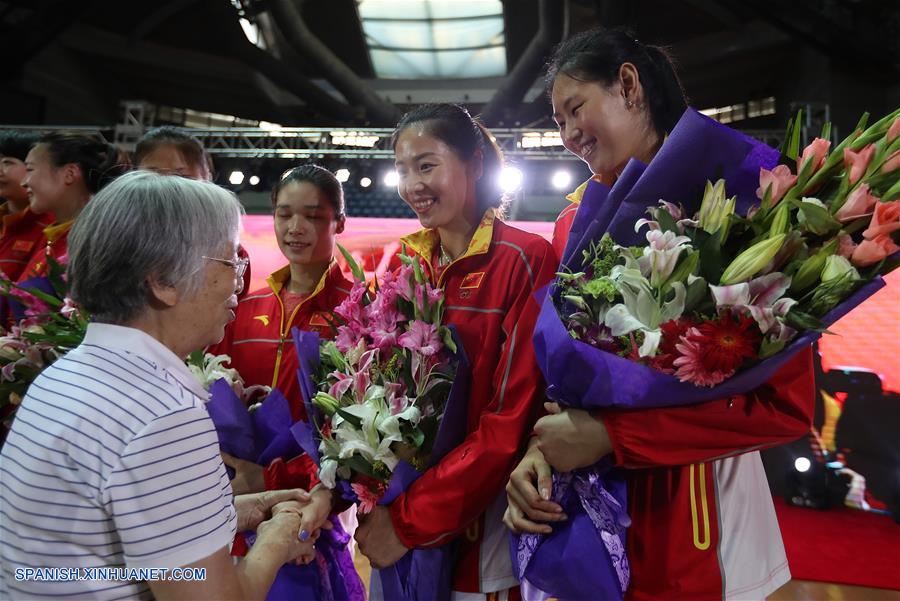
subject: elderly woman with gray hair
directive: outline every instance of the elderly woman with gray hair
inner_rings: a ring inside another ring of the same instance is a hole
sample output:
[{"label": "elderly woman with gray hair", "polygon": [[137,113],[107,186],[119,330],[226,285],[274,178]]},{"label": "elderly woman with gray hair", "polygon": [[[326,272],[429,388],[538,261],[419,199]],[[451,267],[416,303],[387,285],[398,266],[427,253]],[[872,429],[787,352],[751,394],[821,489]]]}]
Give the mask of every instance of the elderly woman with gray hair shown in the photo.
[{"label": "elderly woman with gray hair", "polygon": [[[201,599],[263,598],[281,564],[311,559],[313,538],[299,541],[303,508],[310,498],[303,490],[277,491],[234,497],[220,455],[216,433],[204,406],[207,394],[182,362],[187,353],[219,341],[235,307],[242,267],[236,256],[241,209],[234,195],[210,183],[137,171],[121,177],[92,198],[71,231],[68,272],[73,299],[93,315],[83,343],[44,371],[29,388],[0,457],[0,557],[0,598]],[[235,566],[228,551],[236,530],[256,529],[256,543],[244,561]]]}]

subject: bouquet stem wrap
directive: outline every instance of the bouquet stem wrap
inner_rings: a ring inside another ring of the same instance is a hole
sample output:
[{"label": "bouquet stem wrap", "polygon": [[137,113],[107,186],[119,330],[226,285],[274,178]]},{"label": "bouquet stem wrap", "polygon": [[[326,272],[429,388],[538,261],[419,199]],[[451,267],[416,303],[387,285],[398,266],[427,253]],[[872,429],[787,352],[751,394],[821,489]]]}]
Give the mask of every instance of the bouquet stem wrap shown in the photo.
[{"label": "bouquet stem wrap", "polygon": [[[251,413],[223,378],[210,385],[210,399],[206,406],[217,431],[221,450],[235,457],[266,466],[276,458],[289,459],[303,452],[291,429],[292,418],[288,402],[280,391],[274,388],[257,410]],[[338,519],[333,519],[333,530],[323,530],[316,544],[316,559],[312,564],[301,566],[290,564],[281,567],[267,596],[267,601],[293,601],[299,598],[313,598],[323,601],[364,601],[365,597],[347,549],[350,536],[341,528]],[[256,534],[248,533],[245,537],[248,546],[254,542]]]},{"label": "bouquet stem wrap", "polygon": [[[450,543],[436,548],[412,549],[394,565],[382,570],[373,571],[371,593],[373,599],[380,597],[390,601],[449,601],[453,570],[455,543]],[[434,466],[451,450],[461,444],[466,435],[470,374],[470,364],[456,331],[450,326],[457,349],[454,359],[457,363],[456,373],[426,468]],[[294,328],[292,333],[300,365],[298,376],[309,421],[298,422],[292,429],[299,444],[318,462],[319,458],[318,437],[314,424],[320,420],[319,411],[311,401],[316,392],[314,376],[319,366],[319,335]],[[409,488],[422,474],[409,463],[401,460],[393,471],[385,492],[379,504],[388,505]],[[339,480],[336,490],[346,499],[354,502],[355,498],[347,482]]]},{"label": "bouquet stem wrap", "polygon": [[[519,579],[542,591],[549,590],[561,601],[572,601],[588,598],[591,590],[612,592],[620,598],[628,586],[630,571],[625,548],[625,531],[630,522],[626,512],[626,495],[624,477],[606,461],[589,468],[553,475],[553,491],[551,500],[561,506],[570,519],[555,525],[553,535],[526,534],[514,539],[511,549],[515,573]],[[561,571],[579,577],[562,581],[554,575]],[[585,585],[585,578],[590,579],[592,589]],[[523,589],[523,597],[527,598],[529,587]],[[606,556],[610,561],[597,561]]]}]

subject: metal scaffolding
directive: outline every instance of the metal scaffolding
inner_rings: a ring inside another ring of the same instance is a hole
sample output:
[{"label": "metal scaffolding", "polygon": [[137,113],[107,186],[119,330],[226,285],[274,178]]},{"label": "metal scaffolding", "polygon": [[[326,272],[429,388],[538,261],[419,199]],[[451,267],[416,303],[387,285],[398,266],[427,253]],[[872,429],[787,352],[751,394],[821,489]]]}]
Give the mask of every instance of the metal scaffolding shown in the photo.
[{"label": "metal scaffolding", "polygon": [[[183,128],[182,130],[198,138],[212,155],[220,157],[269,158],[296,159],[300,158],[387,159],[393,156],[390,141],[392,128],[283,128],[233,127],[229,128]],[[563,148],[557,130],[515,129],[498,129],[491,131],[498,145],[506,156],[522,160],[557,160],[574,158]],[[142,116],[131,115],[127,122],[111,127],[23,126],[0,126],[0,129],[15,129],[42,132],[65,130],[96,135],[127,150],[133,150],[135,143],[144,131],[141,127]],[[783,137],[783,130],[753,130],[745,133],[777,147]]]}]

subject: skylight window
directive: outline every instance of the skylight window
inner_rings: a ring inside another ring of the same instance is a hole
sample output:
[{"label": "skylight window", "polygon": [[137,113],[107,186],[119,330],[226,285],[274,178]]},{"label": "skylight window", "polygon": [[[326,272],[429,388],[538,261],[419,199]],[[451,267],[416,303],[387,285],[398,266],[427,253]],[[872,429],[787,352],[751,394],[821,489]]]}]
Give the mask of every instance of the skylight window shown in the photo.
[{"label": "skylight window", "polygon": [[381,78],[464,78],[501,76],[506,74],[506,60],[502,5],[498,0],[359,0],[358,8],[372,63],[377,76]]}]

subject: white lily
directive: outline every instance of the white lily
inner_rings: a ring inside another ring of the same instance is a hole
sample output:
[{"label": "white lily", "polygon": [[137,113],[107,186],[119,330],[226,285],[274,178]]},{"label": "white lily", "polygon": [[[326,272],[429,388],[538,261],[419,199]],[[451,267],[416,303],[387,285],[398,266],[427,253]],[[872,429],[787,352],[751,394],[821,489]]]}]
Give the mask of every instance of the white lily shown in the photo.
[{"label": "white lily", "polygon": [[622,336],[637,330],[643,331],[644,339],[639,350],[640,356],[652,356],[656,353],[661,337],[660,325],[681,316],[684,311],[686,292],[684,285],[679,282],[671,285],[675,295],[673,299],[660,305],[655,296],[650,281],[638,271],[624,266],[615,266],[610,276],[616,283],[624,302],[613,306],[606,314],[604,321],[613,336]]}]

